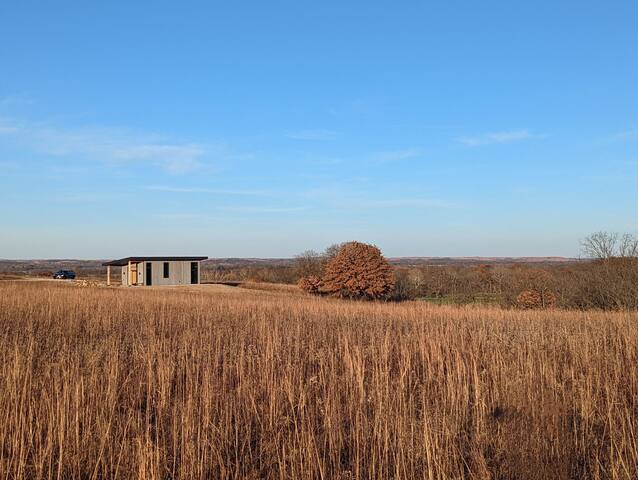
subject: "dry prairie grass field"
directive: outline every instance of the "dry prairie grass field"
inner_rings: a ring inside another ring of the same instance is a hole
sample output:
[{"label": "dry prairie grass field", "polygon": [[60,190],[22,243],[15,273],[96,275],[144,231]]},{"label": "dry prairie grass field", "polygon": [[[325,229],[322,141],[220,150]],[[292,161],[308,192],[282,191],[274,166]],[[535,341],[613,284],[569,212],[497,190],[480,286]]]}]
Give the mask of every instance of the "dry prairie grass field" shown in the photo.
[{"label": "dry prairie grass field", "polygon": [[209,287],[186,289],[82,288],[45,282],[0,282],[0,478],[138,478],[142,479],[222,478],[323,479],[452,478],[638,478],[638,316],[634,313],[546,311],[523,312],[486,307],[437,306],[425,303],[361,303],[302,296],[287,291]]}]

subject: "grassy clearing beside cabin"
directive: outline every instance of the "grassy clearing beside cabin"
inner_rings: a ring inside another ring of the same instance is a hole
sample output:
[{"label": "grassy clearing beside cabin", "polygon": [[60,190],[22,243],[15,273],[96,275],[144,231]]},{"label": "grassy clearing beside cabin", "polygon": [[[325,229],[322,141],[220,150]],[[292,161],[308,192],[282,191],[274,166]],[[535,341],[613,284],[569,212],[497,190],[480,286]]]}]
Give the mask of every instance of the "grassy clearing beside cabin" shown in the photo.
[{"label": "grassy clearing beside cabin", "polygon": [[521,312],[475,306],[440,306],[422,302],[383,304],[356,303],[296,295],[283,289],[266,291],[204,285],[193,288],[83,288],[46,282],[0,282],[0,477],[5,478],[358,478],[638,478],[638,317],[635,313]]}]

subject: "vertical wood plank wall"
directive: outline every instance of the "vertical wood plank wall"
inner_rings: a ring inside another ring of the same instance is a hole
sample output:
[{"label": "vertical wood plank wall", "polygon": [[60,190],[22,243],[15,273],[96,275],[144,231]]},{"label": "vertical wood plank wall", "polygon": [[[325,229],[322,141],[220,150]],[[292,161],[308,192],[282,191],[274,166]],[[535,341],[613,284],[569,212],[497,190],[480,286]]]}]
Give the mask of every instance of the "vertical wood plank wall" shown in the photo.
[{"label": "vertical wood plank wall", "polygon": [[[169,261],[169,278],[163,278],[163,261],[153,261],[151,262],[140,262],[135,264],[137,281],[134,285],[146,285],[146,264],[151,263],[152,273],[151,280],[153,285],[187,285],[191,284],[191,261]],[[132,262],[129,262],[127,266],[122,268],[122,285],[131,287],[133,278],[132,272],[133,268]],[[198,276],[197,283],[199,284],[201,280],[201,262],[196,262],[198,265]]]}]

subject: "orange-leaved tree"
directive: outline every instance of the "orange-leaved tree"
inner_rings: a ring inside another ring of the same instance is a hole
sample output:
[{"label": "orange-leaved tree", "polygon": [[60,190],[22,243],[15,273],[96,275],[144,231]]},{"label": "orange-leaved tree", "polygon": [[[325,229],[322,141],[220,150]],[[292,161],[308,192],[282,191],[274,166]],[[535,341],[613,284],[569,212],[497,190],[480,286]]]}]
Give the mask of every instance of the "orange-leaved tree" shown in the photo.
[{"label": "orange-leaved tree", "polygon": [[392,268],[376,246],[366,244],[358,242],[350,242],[342,245],[340,249],[328,263],[325,268],[320,288],[320,292],[336,297],[358,299],[386,299],[394,292],[395,278]]}]

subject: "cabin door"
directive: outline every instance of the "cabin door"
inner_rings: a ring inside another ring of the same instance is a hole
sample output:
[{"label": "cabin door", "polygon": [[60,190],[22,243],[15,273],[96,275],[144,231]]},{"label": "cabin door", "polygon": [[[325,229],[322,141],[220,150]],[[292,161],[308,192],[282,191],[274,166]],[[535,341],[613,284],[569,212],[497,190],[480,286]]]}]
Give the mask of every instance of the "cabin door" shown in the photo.
[{"label": "cabin door", "polygon": [[137,265],[138,264],[135,263],[131,264],[130,271],[131,275],[130,282],[131,285],[136,285],[138,281],[137,270]]},{"label": "cabin door", "polygon": [[198,284],[199,282],[198,262],[191,262],[191,284]]},{"label": "cabin door", "polygon": [[152,285],[152,263],[149,261],[150,262],[146,262],[146,270],[145,275],[146,273],[145,283],[148,287]]}]

